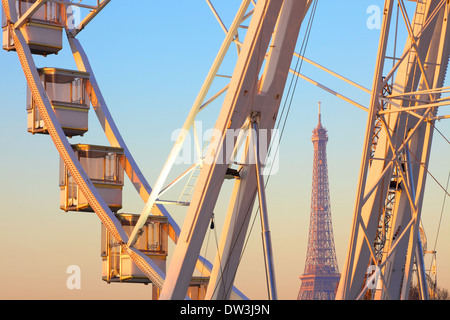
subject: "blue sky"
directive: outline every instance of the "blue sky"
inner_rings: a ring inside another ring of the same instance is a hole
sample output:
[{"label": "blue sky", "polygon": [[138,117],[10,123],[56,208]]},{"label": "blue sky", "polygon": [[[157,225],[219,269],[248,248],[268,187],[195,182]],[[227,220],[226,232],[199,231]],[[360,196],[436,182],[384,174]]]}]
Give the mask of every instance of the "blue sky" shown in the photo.
[{"label": "blue sky", "polygon": [[[78,36],[90,60],[104,97],[126,143],[150,184],[154,183],[173,145],[172,132],[182,126],[224,37],[224,33],[213,16],[205,1],[177,1],[169,5],[163,1],[113,1]],[[0,190],[3,212],[0,216],[0,240],[7,249],[0,263],[0,272],[9,276],[1,280],[0,298],[117,298],[148,299],[151,287],[131,284],[105,284],[101,279],[100,238],[100,222],[94,214],[78,213],[65,213],[59,209],[58,167],[59,157],[49,137],[26,132],[26,81],[15,53],[2,51],[0,55],[0,107],[4,115],[2,134],[0,138],[2,176]],[[366,113],[342,100],[304,81],[299,79],[280,149],[280,170],[271,178],[267,189],[271,231],[273,239],[279,298],[295,300],[300,283],[298,276],[303,273],[308,232],[313,150],[310,138],[317,123],[317,102],[322,101],[322,123],[328,129],[329,141],[327,151],[334,233],[339,266],[342,271],[347,248],[366,122]],[[379,34],[379,29],[369,29],[366,24],[369,15],[366,10],[371,5],[383,6],[383,1],[321,0],[318,6],[305,56],[366,87],[371,88]],[[253,299],[266,299],[266,293],[259,227],[256,223],[237,278],[236,286]],[[423,220],[429,243],[433,246],[443,199],[443,191],[429,178],[423,208]],[[367,107],[370,96],[303,62],[302,73]],[[449,170],[450,148],[441,135],[435,134],[429,170],[441,184],[445,184]],[[438,245],[438,285],[450,288],[450,277],[443,272],[450,269],[449,251],[443,245],[447,242],[450,225],[448,205],[443,217]],[[66,41],[63,50],[56,56],[35,58],[37,66],[76,68]],[[89,132],[82,138],[72,138],[72,143],[108,144],[91,109]],[[140,213],[144,203],[128,183],[124,192],[124,212]],[[230,24],[241,1],[213,1],[226,26]],[[68,290],[66,286],[68,265],[79,265],[82,273],[82,290]],[[229,186],[225,186],[215,214],[218,234],[228,198]],[[217,103],[201,114],[204,128],[212,127],[221,106]],[[231,54],[220,73],[231,74],[236,51],[231,49]],[[444,120],[435,124],[448,139],[450,132],[449,125]],[[181,226],[183,210],[167,208]],[[212,234],[209,250],[215,246]],[[301,30],[300,45],[305,29],[304,25]]]}]

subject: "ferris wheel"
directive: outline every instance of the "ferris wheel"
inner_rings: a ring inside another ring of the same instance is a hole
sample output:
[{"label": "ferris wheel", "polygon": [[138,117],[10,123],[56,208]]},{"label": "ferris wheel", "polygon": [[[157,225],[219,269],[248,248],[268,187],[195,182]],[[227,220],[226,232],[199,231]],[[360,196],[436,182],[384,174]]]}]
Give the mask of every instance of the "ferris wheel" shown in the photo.
[{"label": "ferris wheel", "polygon": [[[88,58],[77,36],[108,4],[111,0],[74,2],[51,0],[3,0],[3,49],[16,52],[28,83],[28,132],[35,134],[49,134],[61,158],[60,176],[61,210],[95,212],[103,224],[102,244],[103,279],[107,281],[152,283],[159,299],[248,299],[233,283],[250,223],[250,213],[256,201],[260,212],[270,300],[277,299],[277,292],[263,170],[270,170],[268,151],[279,138],[271,135],[278,119],[281,102],[289,73],[315,83],[290,67],[294,57],[323,68],[295,51],[301,25],[311,25],[306,19],[308,12],[313,19],[317,1],[291,0],[242,1],[230,26],[226,27],[211,1],[206,1],[225,34],[224,40],[155,184],[151,187],[139,168],[121,135],[103,97]],[[402,14],[409,36],[402,56],[388,57],[387,48],[395,0],[386,0],[370,105],[364,107],[345,97],[339,97],[369,113],[348,254],[337,296],[342,299],[360,299],[368,293],[367,266],[375,265],[382,284],[372,295],[379,299],[401,299],[407,295],[414,262],[418,265],[423,299],[427,297],[421,249],[420,232],[421,210],[435,120],[450,117],[436,114],[438,107],[448,104],[448,98],[440,98],[449,88],[442,88],[450,53],[447,22],[450,12],[447,1],[418,1],[413,20],[409,19],[403,1],[398,1],[398,13]],[[214,218],[214,209],[224,180],[235,181],[217,254],[212,264],[199,253],[207,230]],[[224,99],[209,143],[203,150],[199,146],[195,121],[200,112],[220,96]],[[67,38],[78,70],[38,68],[32,55],[54,55],[61,50],[63,33]],[[196,140],[198,160],[170,184],[166,180],[191,130]],[[110,145],[70,144],[68,137],[84,135],[88,130],[87,116],[92,105]],[[134,215],[120,213],[125,173],[144,202],[142,213]],[[236,45],[238,56],[231,76],[224,76],[218,73],[232,44]],[[166,208],[172,205],[188,207],[181,228]],[[179,199],[164,200],[162,196],[176,184],[188,179]],[[172,261],[166,270],[167,237],[175,243]],[[212,85],[216,78],[227,78],[230,82],[215,92]],[[83,8],[90,12],[78,22],[73,16]],[[196,267],[207,280],[193,279],[192,274]],[[395,62],[390,70],[387,60]]]}]

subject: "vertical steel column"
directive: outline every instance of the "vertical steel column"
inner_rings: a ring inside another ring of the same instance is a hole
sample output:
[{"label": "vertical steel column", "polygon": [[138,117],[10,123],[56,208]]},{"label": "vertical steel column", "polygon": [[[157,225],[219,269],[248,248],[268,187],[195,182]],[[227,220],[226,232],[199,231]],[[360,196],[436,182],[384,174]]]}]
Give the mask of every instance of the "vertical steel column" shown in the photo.
[{"label": "vertical steel column", "polygon": [[[259,140],[261,150],[268,150],[271,141],[277,142],[277,132],[272,132],[277,118],[276,115],[280,105],[293,57],[293,53],[297,44],[300,27],[311,4],[309,0],[284,0],[275,29],[265,63],[265,69],[259,82],[260,90],[256,96],[252,109],[260,112],[259,130],[267,132],[267,139]],[[239,167],[240,178],[235,180],[224,225],[208,287],[206,299],[230,299],[230,288],[233,283],[239,264],[257,191],[256,172],[254,162],[250,163],[248,159],[249,154],[243,154],[241,161],[244,165]],[[270,157],[276,158],[275,147],[272,148]],[[260,158],[260,162],[268,164],[267,159]],[[252,148],[244,147],[247,152]],[[248,130],[247,126],[240,130]]]},{"label": "vertical steel column", "polygon": [[257,1],[254,13],[245,38],[244,45],[240,54],[221,110],[213,131],[221,134],[216,135],[209,146],[204,164],[200,173],[186,217],[181,230],[180,236],[169,266],[163,289],[160,296],[160,300],[171,299],[183,299],[187,291],[198,256],[222,185],[226,174],[231,150],[227,150],[226,136],[241,128],[248,117],[253,106],[256,93],[259,73],[283,3],[282,0]]},{"label": "vertical steel column", "polygon": [[[423,300],[429,300],[428,289],[427,285],[424,260],[423,255],[423,249],[420,235],[420,231],[418,230],[417,240],[415,254],[417,269],[419,284],[420,295]],[[412,193],[412,199],[415,204],[416,198],[415,185],[413,173],[410,153],[409,148],[405,148],[406,150],[406,157],[407,157],[410,186]]]},{"label": "vertical steel column", "polygon": [[[365,275],[370,254],[370,250],[366,241],[366,226],[374,224],[376,217],[371,216],[370,212],[365,214],[362,211],[364,204],[364,199],[367,176],[371,154],[373,132],[380,103],[379,101],[383,87],[383,73],[388,37],[390,26],[393,0],[386,0],[383,12],[383,20],[380,35],[377,58],[374,75],[371,100],[366,129],[360,172],[359,181],[357,187],[357,194],[354,211],[354,217],[349,244],[347,257],[345,262],[337,292],[336,299],[354,299],[359,295],[359,291],[363,286],[364,279],[359,276]],[[373,236],[377,230],[373,228]]]},{"label": "vertical steel column", "polygon": [[[366,279],[365,270],[370,263],[380,269],[381,285],[375,294],[375,299],[408,299],[413,262],[415,258],[422,269],[418,243],[420,218],[433,131],[432,120],[436,112],[436,104],[447,66],[449,54],[447,19],[449,15],[448,6],[443,10],[444,1],[418,1],[412,25],[407,16],[403,1],[399,1],[409,36],[406,41],[404,53],[386,77],[382,78],[385,56],[389,22],[388,17],[392,8],[392,2],[386,1],[384,12],[385,16],[382,29],[368,122],[366,132],[365,150],[362,161],[354,215],[354,221],[347,259],[339,287],[338,299],[354,299],[359,296]],[[381,257],[376,257],[373,244],[375,232],[385,207],[394,170],[399,187],[393,200],[395,204],[390,225],[385,226],[389,229],[389,237]],[[377,116],[381,122],[381,130],[373,157],[366,153],[370,147],[368,139],[373,135],[374,121]],[[388,81],[397,72],[391,96],[381,96],[381,85]],[[386,111],[379,107],[380,101],[385,101],[387,106]],[[414,158],[411,162],[406,160],[408,150]],[[408,174],[406,164],[413,172]],[[427,298],[424,291],[423,298]],[[423,291],[426,285],[422,284]]]},{"label": "vertical steel column", "polygon": [[273,259],[272,243],[270,233],[266,199],[264,182],[261,170],[259,143],[258,134],[258,125],[255,119],[252,123],[252,130],[250,130],[251,138],[253,142],[253,146],[256,170],[256,175],[258,190],[259,205],[260,207],[261,223],[264,251],[266,270],[267,274],[270,297],[271,300],[277,300],[277,294],[275,274]]}]

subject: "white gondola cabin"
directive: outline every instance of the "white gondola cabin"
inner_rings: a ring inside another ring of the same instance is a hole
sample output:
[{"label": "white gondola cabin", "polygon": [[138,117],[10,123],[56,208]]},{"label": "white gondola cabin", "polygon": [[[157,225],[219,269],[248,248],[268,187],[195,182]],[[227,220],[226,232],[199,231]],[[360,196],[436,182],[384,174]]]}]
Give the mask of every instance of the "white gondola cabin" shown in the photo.
[{"label": "white gondola cabin", "polygon": [[[49,1],[41,5],[38,10],[29,17],[21,28],[24,37],[32,53],[41,55],[56,54],[62,49],[63,19],[63,13],[65,9],[62,3],[51,2]],[[37,0],[9,0],[11,14],[16,16],[11,20],[19,21],[35,3]],[[3,49],[9,51],[16,50],[12,33],[12,28],[8,22],[3,11],[2,18],[3,40]]]},{"label": "white gondola cabin", "polygon": [[[124,162],[125,156],[122,148],[81,144],[77,144],[72,147],[78,159],[92,182],[104,200],[112,211],[115,212],[122,208],[122,191],[124,183],[124,170],[121,162]],[[86,198],[78,187],[76,183],[62,160],[60,162],[60,196],[61,200],[60,205],[61,209],[65,211],[82,211],[93,212]]]},{"label": "white gondola cabin", "polygon": [[[123,251],[121,247],[108,231],[102,223],[101,242],[102,272],[102,279],[108,283],[115,282],[142,283],[147,284],[151,283],[148,277],[137,267],[128,254]],[[166,262],[168,251],[168,222],[167,217],[159,216],[149,216],[141,231],[139,238],[134,247],[146,255],[165,273],[166,271]],[[139,215],[131,214],[115,214],[128,236],[131,234],[139,218]],[[156,288],[154,292],[158,295]]]},{"label": "white gondola cabin", "polygon": [[[88,119],[90,106],[89,91],[90,90],[89,73],[85,72],[55,68],[40,68],[38,72],[56,116],[65,134],[70,137],[83,134],[88,131]],[[29,89],[27,91],[27,105],[28,121],[27,128],[30,133],[49,133],[36,105],[36,103]]]}]

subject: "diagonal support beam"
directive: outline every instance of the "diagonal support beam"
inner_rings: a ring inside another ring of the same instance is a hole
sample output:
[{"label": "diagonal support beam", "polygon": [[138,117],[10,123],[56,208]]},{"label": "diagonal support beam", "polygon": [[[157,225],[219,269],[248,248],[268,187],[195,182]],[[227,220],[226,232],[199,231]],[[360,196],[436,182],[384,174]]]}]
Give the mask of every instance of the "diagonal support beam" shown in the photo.
[{"label": "diagonal support beam", "polygon": [[368,108],[356,102],[329,88],[319,83],[300,73],[291,69],[290,72],[302,79],[307,81],[326,91],[347,102],[357,107],[362,110],[367,111],[368,111]]},{"label": "diagonal support beam", "polygon": [[[261,149],[268,150],[272,140],[275,145],[279,139],[277,132],[274,128],[281,99],[276,97],[282,96],[292,59],[301,24],[311,3],[311,1],[285,0],[278,21],[270,48],[265,63],[265,69],[259,83],[260,91],[254,99],[253,110],[261,113],[261,120],[258,124],[261,136],[259,140]],[[224,225],[207,292],[206,299],[230,299],[229,291],[234,281],[243,251],[251,215],[258,190],[257,186],[255,162],[249,160],[250,154],[244,152],[240,161],[240,179],[235,180]],[[259,154],[261,162],[267,164],[276,156],[271,148],[269,156]],[[244,150],[251,151],[251,147],[246,146]],[[249,116],[245,122],[249,122]]]},{"label": "diagonal support beam", "polygon": [[223,135],[211,141],[208,151],[209,159],[206,159],[197,181],[193,196],[182,229],[179,239],[168,270],[164,286],[160,296],[160,300],[173,299],[182,299],[186,292],[192,276],[195,260],[199,253],[222,185],[224,181],[230,154],[234,150],[227,150],[226,135],[242,127],[254,105],[258,78],[254,76],[259,74],[282,4],[282,0],[270,0],[257,3],[243,47],[238,59],[235,70],[220,113],[214,128],[218,132]]},{"label": "diagonal support beam", "polygon": [[150,213],[164,184],[179,153],[186,138],[186,134],[191,128],[206,96],[206,95],[209,90],[229,47],[237,32],[240,23],[249,5],[250,0],[244,0],[231,26],[215,60],[197,97],[175,143],[164,166],[142,211],[136,226],[130,236],[128,245],[133,246],[137,241],[139,230],[142,227]]}]

